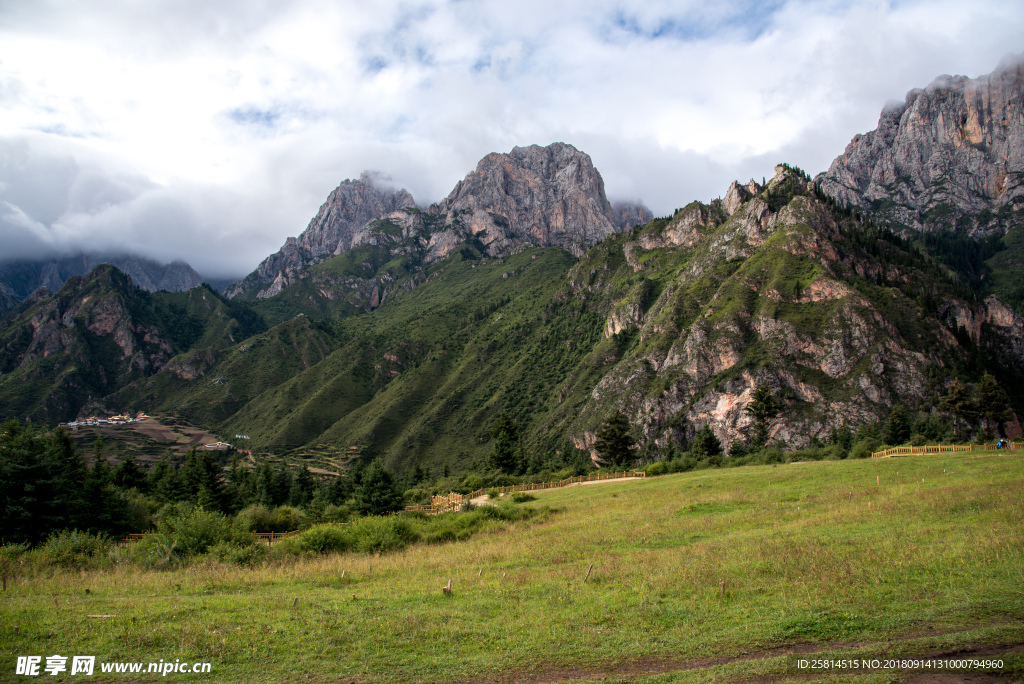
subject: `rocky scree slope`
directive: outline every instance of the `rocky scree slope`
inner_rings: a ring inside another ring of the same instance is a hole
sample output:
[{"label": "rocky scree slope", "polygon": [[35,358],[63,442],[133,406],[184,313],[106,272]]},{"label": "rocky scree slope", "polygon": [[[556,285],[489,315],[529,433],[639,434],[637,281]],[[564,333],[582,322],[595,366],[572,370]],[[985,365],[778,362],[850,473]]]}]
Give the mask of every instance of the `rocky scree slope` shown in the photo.
[{"label": "rocky scree slope", "polygon": [[[380,305],[394,287],[418,285],[415,274],[470,242],[478,255],[503,256],[528,246],[557,246],[577,255],[610,234],[650,220],[651,211],[637,203],[619,203],[613,206],[605,195],[603,180],[588,155],[564,143],[515,148],[508,154],[490,154],[441,202],[421,211],[407,191],[380,188],[381,182],[369,174],[342,183],[330,196],[299,238],[290,238],[279,252],[267,258],[254,273],[226,290],[228,296],[256,300],[271,299],[302,279],[311,280],[312,287],[288,294],[309,303],[311,313],[371,310]],[[348,259],[322,269],[310,269],[330,258],[355,251]],[[332,305],[327,301],[343,300],[348,306]]]}]

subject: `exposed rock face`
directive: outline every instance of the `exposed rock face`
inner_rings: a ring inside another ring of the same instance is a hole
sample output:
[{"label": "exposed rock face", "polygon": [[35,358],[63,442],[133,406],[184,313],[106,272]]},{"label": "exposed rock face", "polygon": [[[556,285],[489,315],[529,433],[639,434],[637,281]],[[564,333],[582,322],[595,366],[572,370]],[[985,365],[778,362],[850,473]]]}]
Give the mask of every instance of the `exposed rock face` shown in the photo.
[{"label": "exposed rock face", "polygon": [[42,286],[52,292],[58,291],[70,277],[87,275],[98,265],[108,263],[129,276],[137,287],[153,292],[160,290],[171,291],[186,291],[201,284],[202,280],[199,274],[186,263],[180,261],[164,264],[136,255],[96,254],[79,255],[46,261],[17,261],[0,265],[0,317],[5,311],[4,302],[13,298],[17,304]]},{"label": "exposed rock face", "polygon": [[[523,244],[560,247],[578,256],[591,246],[619,229],[620,222],[605,195],[603,180],[588,155],[565,143],[555,143],[548,146],[515,147],[509,154],[489,154],[478,163],[477,169],[457,184],[448,197],[430,211],[444,215],[449,224],[461,217],[463,229],[480,236],[492,255],[506,254]],[[632,211],[626,208],[623,215],[628,219]]]},{"label": "exposed rock face", "polygon": [[6,313],[12,309],[18,304],[19,300],[18,296],[10,286],[0,281],[0,318],[3,318]]},{"label": "exposed rock face", "polygon": [[403,189],[394,190],[379,186],[381,182],[365,171],[357,181],[346,180],[333,191],[297,241],[298,247],[306,250],[313,256],[340,254],[359,243],[353,241],[353,236],[368,223],[402,209],[417,206],[410,193]]},{"label": "exposed rock face", "polygon": [[627,230],[635,226],[647,223],[654,218],[653,212],[640,202],[622,201],[617,201],[612,204],[612,208],[615,219],[615,224],[618,230],[622,231]]},{"label": "exposed rock face", "polygon": [[261,299],[275,295],[289,282],[289,278],[308,265],[318,263],[331,256],[347,251],[358,244],[357,234],[369,223],[407,207],[415,207],[416,203],[411,194],[403,189],[396,190],[382,187],[380,179],[365,171],[357,180],[346,179],[330,195],[299,237],[289,237],[278,252],[267,257],[253,273],[224,290],[227,297],[234,297],[257,288]]},{"label": "exposed rock face", "polygon": [[[1007,369],[1024,365],[1024,320],[994,296],[979,304],[956,298],[939,303],[937,315],[924,323],[914,304],[912,318],[893,321],[889,301],[907,296],[895,290],[881,298],[857,288],[858,279],[878,280],[883,273],[895,283],[916,276],[863,254],[854,256],[839,230],[836,216],[806,188],[774,212],[766,196],[805,185],[792,170],[780,166],[767,186],[732,184],[721,203],[688,205],[664,225],[645,228],[636,238],[593,249],[569,272],[570,297],[604,301],[604,338],[631,331],[641,342],[598,380],[568,431],[577,448],[589,448],[586,435],[612,411],[620,411],[642,430],[642,440],[665,445],[670,437],[678,444],[708,424],[724,445],[748,440],[753,419],[745,412],[757,384],[764,383],[788,405],[770,424],[770,440],[799,447],[824,439],[841,424],[858,425],[885,418],[894,402],[916,405],[933,397],[930,376],[943,373],[964,356],[963,346],[950,331],[962,327],[974,342]],[[624,267],[639,273],[629,291],[615,290],[617,276],[607,268],[620,248]],[[666,273],[666,263],[673,263],[661,294],[654,299],[644,279]],[[806,281],[795,283],[782,273],[814,273]],[[735,271],[721,269],[730,262],[738,265]]]},{"label": "exposed rock face", "polygon": [[1000,209],[1024,204],[1024,67],[1017,62],[977,79],[943,76],[925,88],[909,92],[903,105],[886,108],[881,114],[876,130],[856,137],[818,179],[824,191],[843,202],[877,212],[882,218],[921,230],[955,226],[960,215],[975,215],[985,210],[996,215],[966,227],[982,234],[1005,229],[998,214]]},{"label": "exposed rock face", "polygon": [[[472,237],[492,256],[505,256],[526,246],[561,247],[578,256],[608,235],[649,221],[653,216],[649,209],[637,202],[620,202],[613,206],[606,198],[603,181],[588,155],[565,143],[555,143],[548,146],[515,147],[509,154],[489,154],[440,202],[420,212],[408,191],[380,189],[368,173],[356,181],[346,180],[331,195],[299,238],[289,238],[280,251],[267,258],[253,273],[225,290],[227,297],[246,296],[274,297],[290,284],[308,275],[307,267],[362,245],[382,246],[428,264],[447,256]],[[358,289],[378,288],[378,297],[382,302],[387,284],[374,281],[358,285]],[[328,289],[337,286],[320,278],[317,285]]]}]

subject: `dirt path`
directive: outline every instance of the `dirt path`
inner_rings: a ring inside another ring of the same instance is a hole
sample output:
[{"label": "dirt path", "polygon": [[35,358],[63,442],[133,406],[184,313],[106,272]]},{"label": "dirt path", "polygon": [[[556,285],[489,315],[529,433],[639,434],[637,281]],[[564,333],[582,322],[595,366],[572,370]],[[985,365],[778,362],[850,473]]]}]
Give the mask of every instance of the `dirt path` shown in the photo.
[{"label": "dirt path", "polygon": [[[571,484],[554,489],[562,489],[570,487],[585,485],[592,485],[619,482],[634,480],[641,480],[644,478],[634,477],[625,477],[621,478],[617,478],[601,480],[596,480]],[[476,506],[485,505],[497,505],[486,494],[470,500],[471,504]],[[553,490],[535,490],[527,493],[536,493]]]},{"label": "dirt path", "polygon": [[[881,659],[888,657],[924,660],[977,658],[981,659],[1002,658],[1006,667],[1011,666],[1010,657],[1024,655],[1024,643],[962,646],[939,650],[931,649],[905,649],[906,645],[940,636],[953,636],[956,632],[942,635],[917,636],[889,641],[856,643],[792,644],[732,656],[684,659],[657,658],[653,657],[595,667],[557,668],[541,669],[535,672],[499,674],[479,681],[480,684],[549,684],[578,681],[600,681],[610,678],[645,678],[653,675],[699,671],[732,664],[798,656],[806,661],[815,658]],[[917,670],[886,670],[901,675],[899,681],[909,684],[1007,684],[1020,681],[1010,674],[979,671],[948,672],[921,669]],[[784,673],[751,677],[740,674],[735,678],[722,679],[721,673],[708,673],[707,680],[741,682],[745,684],[769,684],[796,679],[818,681],[836,673],[801,671],[790,665]],[[844,671],[853,678],[886,671],[876,670]],[[865,649],[871,649],[873,654],[865,656]],[[856,653],[843,654],[845,649]]]}]

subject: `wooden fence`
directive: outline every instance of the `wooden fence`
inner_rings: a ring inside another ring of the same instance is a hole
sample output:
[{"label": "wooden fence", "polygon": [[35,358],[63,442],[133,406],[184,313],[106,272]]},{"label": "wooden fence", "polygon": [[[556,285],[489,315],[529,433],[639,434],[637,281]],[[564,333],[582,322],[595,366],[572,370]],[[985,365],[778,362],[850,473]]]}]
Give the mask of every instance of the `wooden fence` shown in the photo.
[{"label": "wooden fence", "polygon": [[[997,450],[997,444],[986,444],[982,445],[945,445],[923,446],[900,446],[873,453],[871,458],[890,458],[894,456],[907,455],[986,451]],[[1018,449],[1024,447],[1024,443],[1018,442],[1010,442],[1002,449]]]},{"label": "wooden fence", "polygon": [[501,494],[534,491],[557,488],[585,482],[623,478],[646,478],[646,473],[642,471],[624,471],[622,472],[597,473],[586,476],[574,476],[557,482],[553,482],[486,488],[479,489],[466,495],[452,492],[447,495],[436,495],[432,497],[430,505],[407,506],[404,510],[409,511],[420,511],[431,515],[460,510],[465,503],[482,496],[493,490]]}]

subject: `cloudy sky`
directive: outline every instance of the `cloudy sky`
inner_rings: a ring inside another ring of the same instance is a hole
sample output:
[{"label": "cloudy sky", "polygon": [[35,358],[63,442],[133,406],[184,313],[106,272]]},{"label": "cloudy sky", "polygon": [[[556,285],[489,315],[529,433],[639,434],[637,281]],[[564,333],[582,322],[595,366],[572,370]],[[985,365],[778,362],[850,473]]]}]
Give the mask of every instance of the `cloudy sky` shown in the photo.
[{"label": "cloudy sky", "polygon": [[487,153],[533,143],[568,142],[591,154],[611,199],[642,199],[659,216],[692,200],[720,197],[730,180],[771,175],[772,166],[783,159],[814,173],[825,169],[855,133],[874,129],[881,107],[944,73],[978,76],[992,71],[1004,57],[1024,52],[1024,5],[1015,0],[965,4],[961,1],[846,2],[767,0],[674,1],[422,0],[358,2],[170,1],[25,2],[0,0],[0,260],[65,249],[124,249],[163,260],[184,259],[208,277],[240,277],[305,226],[330,191],[341,181],[369,168],[388,175],[424,205],[440,199]]}]

